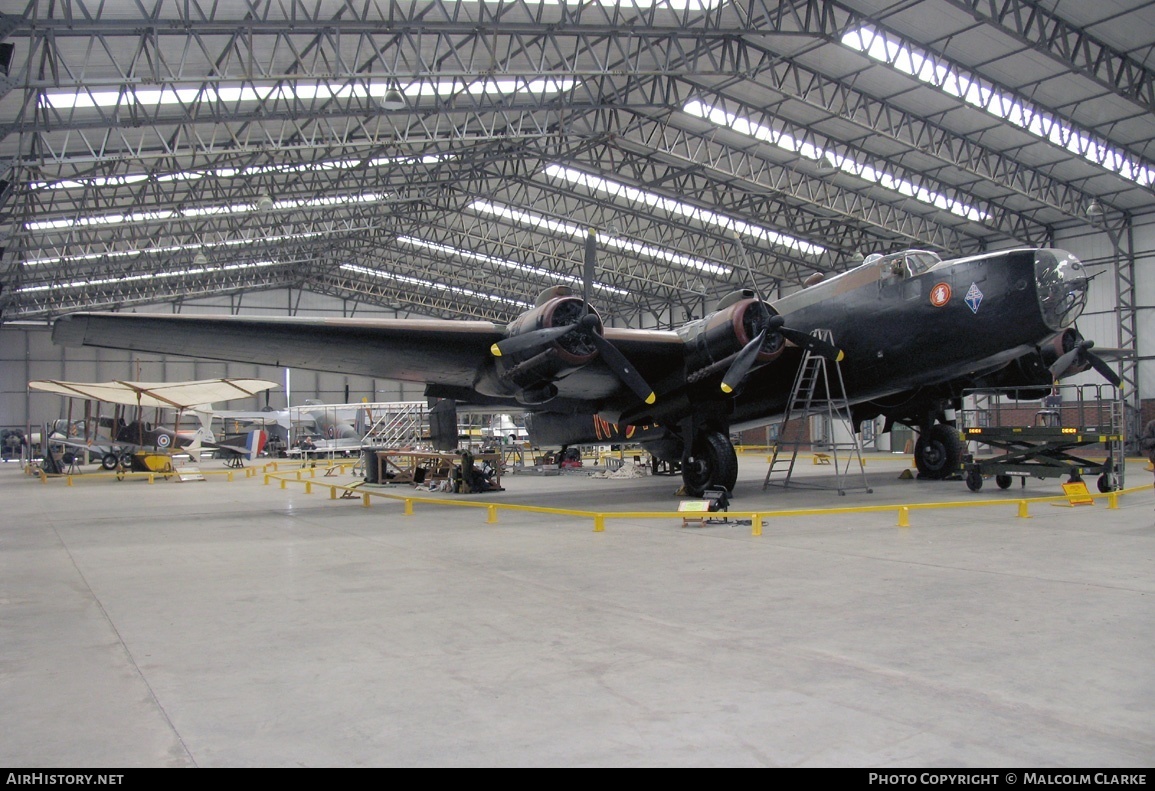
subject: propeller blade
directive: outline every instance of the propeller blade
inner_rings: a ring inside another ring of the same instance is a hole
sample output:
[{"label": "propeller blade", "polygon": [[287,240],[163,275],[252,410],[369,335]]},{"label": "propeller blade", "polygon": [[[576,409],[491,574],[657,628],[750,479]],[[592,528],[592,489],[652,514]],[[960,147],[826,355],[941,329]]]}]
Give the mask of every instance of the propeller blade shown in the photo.
[{"label": "propeller blade", "polygon": [[490,349],[491,353],[498,357],[545,345],[581,327],[580,323],[571,324],[534,330],[504,339],[493,344]]},{"label": "propeller blade", "polygon": [[585,244],[585,250],[583,272],[583,302],[587,312],[589,305],[596,261],[596,230],[591,227],[588,231]]},{"label": "propeller blade", "polygon": [[1061,379],[1070,368],[1087,362],[1090,348],[1094,346],[1094,341],[1082,340],[1070,350],[1066,352],[1055,360],[1049,368],[1050,373],[1054,379]]},{"label": "propeller blade", "polygon": [[810,351],[834,362],[840,362],[845,354],[838,348],[807,333],[781,326],[777,331],[785,338],[795,345]]},{"label": "propeller blade", "polygon": [[1119,387],[1122,383],[1121,377],[1113,370],[1109,366],[1102,358],[1095,354],[1087,351],[1085,355],[1088,363],[1114,386]]},{"label": "propeller blade", "polygon": [[738,352],[723,378],[721,385],[722,392],[728,395],[734,392],[746,377],[754,363],[767,334],[768,330],[764,329],[752,340]]},{"label": "propeller blade", "polygon": [[590,336],[607,366],[617,375],[619,379],[647,404],[653,404],[657,398],[653,389],[614,345],[597,333],[591,333]]}]

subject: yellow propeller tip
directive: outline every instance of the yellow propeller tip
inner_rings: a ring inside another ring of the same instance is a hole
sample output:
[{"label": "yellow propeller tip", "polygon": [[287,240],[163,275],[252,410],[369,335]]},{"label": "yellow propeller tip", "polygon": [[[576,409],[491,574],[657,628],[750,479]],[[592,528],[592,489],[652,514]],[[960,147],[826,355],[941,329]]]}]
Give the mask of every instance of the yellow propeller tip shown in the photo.
[{"label": "yellow propeller tip", "polygon": [[655,403],[656,399],[656,394],[652,391],[647,398],[646,396],[645,402],[647,405],[651,405]]},{"label": "yellow propeller tip", "polygon": [[724,381],[721,385],[721,389],[725,394],[729,394],[733,392],[733,388],[726,383]]},{"label": "yellow propeller tip", "polygon": [[845,355],[843,351],[839,350],[836,358],[836,362],[840,362],[844,359]]},{"label": "yellow propeller tip", "polygon": [[496,343],[492,345],[490,350],[493,355],[494,356],[498,357],[502,356],[501,351]]}]

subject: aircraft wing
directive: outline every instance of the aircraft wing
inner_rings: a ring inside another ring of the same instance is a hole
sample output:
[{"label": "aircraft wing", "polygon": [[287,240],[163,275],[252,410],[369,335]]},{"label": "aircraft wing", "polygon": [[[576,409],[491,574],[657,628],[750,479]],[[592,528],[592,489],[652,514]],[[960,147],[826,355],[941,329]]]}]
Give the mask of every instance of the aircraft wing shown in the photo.
[{"label": "aircraft wing", "polygon": [[[92,346],[309,369],[416,382],[440,386],[441,392],[466,400],[472,393],[481,368],[492,359],[491,346],[506,337],[505,326],[485,321],[387,319],[226,317],[135,314],[81,313],[65,316],[54,324],[53,342],[68,346]],[[605,335],[644,376],[655,382],[682,368],[682,341],[676,332],[606,328]],[[564,398],[590,402],[620,395],[625,391],[615,374],[598,361],[566,377],[561,387]]]},{"label": "aircraft wing", "polygon": [[364,319],[221,317],[133,314],[79,314],[64,317],[54,325],[53,342],[68,346],[91,346],[170,354],[433,383],[471,387],[478,366],[491,345],[503,337],[500,327],[490,322],[389,319]]},{"label": "aircraft wing", "polygon": [[256,379],[213,379],[172,383],[158,383],[123,381],[115,381],[99,383],[86,383],[55,380],[35,380],[28,383],[30,389],[58,394],[68,397],[81,398],[122,405],[186,409],[196,405],[245,397],[278,386],[275,382]]}]

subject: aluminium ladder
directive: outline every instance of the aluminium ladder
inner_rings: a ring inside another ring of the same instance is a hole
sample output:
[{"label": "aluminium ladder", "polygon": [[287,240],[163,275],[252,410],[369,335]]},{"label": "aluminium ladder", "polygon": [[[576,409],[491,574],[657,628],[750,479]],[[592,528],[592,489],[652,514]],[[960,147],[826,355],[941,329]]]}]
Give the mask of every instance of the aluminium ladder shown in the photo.
[{"label": "aluminium ladder", "polygon": [[[796,432],[793,439],[787,439],[787,428],[793,418],[800,417],[803,426],[808,426],[812,416],[823,419],[828,439],[824,447],[831,451],[835,476],[835,487],[841,496],[850,488],[863,489],[868,493],[873,492],[867,483],[858,435],[854,431],[853,421],[839,364],[835,361],[828,365],[827,358],[808,349],[804,354],[793,384],[789,401],[773,450],[763,485],[764,490],[771,485],[771,479],[775,472],[785,471],[785,478],[777,485],[790,486],[803,431]],[[853,461],[857,461],[861,482],[859,486],[849,487],[845,484]],[[812,335],[833,345],[832,332],[826,329],[816,329]],[[839,425],[843,426],[850,440],[840,442],[835,434]],[[794,486],[808,486],[814,488],[833,488],[817,484],[800,484],[795,482]],[[845,466],[839,458],[839,449],[844,450]]]}]

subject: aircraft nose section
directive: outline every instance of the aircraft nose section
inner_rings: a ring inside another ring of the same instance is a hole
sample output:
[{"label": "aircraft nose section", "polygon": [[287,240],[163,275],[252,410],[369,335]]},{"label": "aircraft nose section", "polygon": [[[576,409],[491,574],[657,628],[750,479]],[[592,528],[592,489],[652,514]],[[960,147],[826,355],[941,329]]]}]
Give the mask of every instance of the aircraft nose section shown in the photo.
[{"label": "aircraft nose section", "polygon": [[1072,326],[1085,307],[1087,299],[1088,278],[1085,267],[1077,257],[1065,251],[1054,249],[1038,249],[1035,254],[1035,273],[1037,292],[1042,318],[1048,327],[1057,332]]}]

